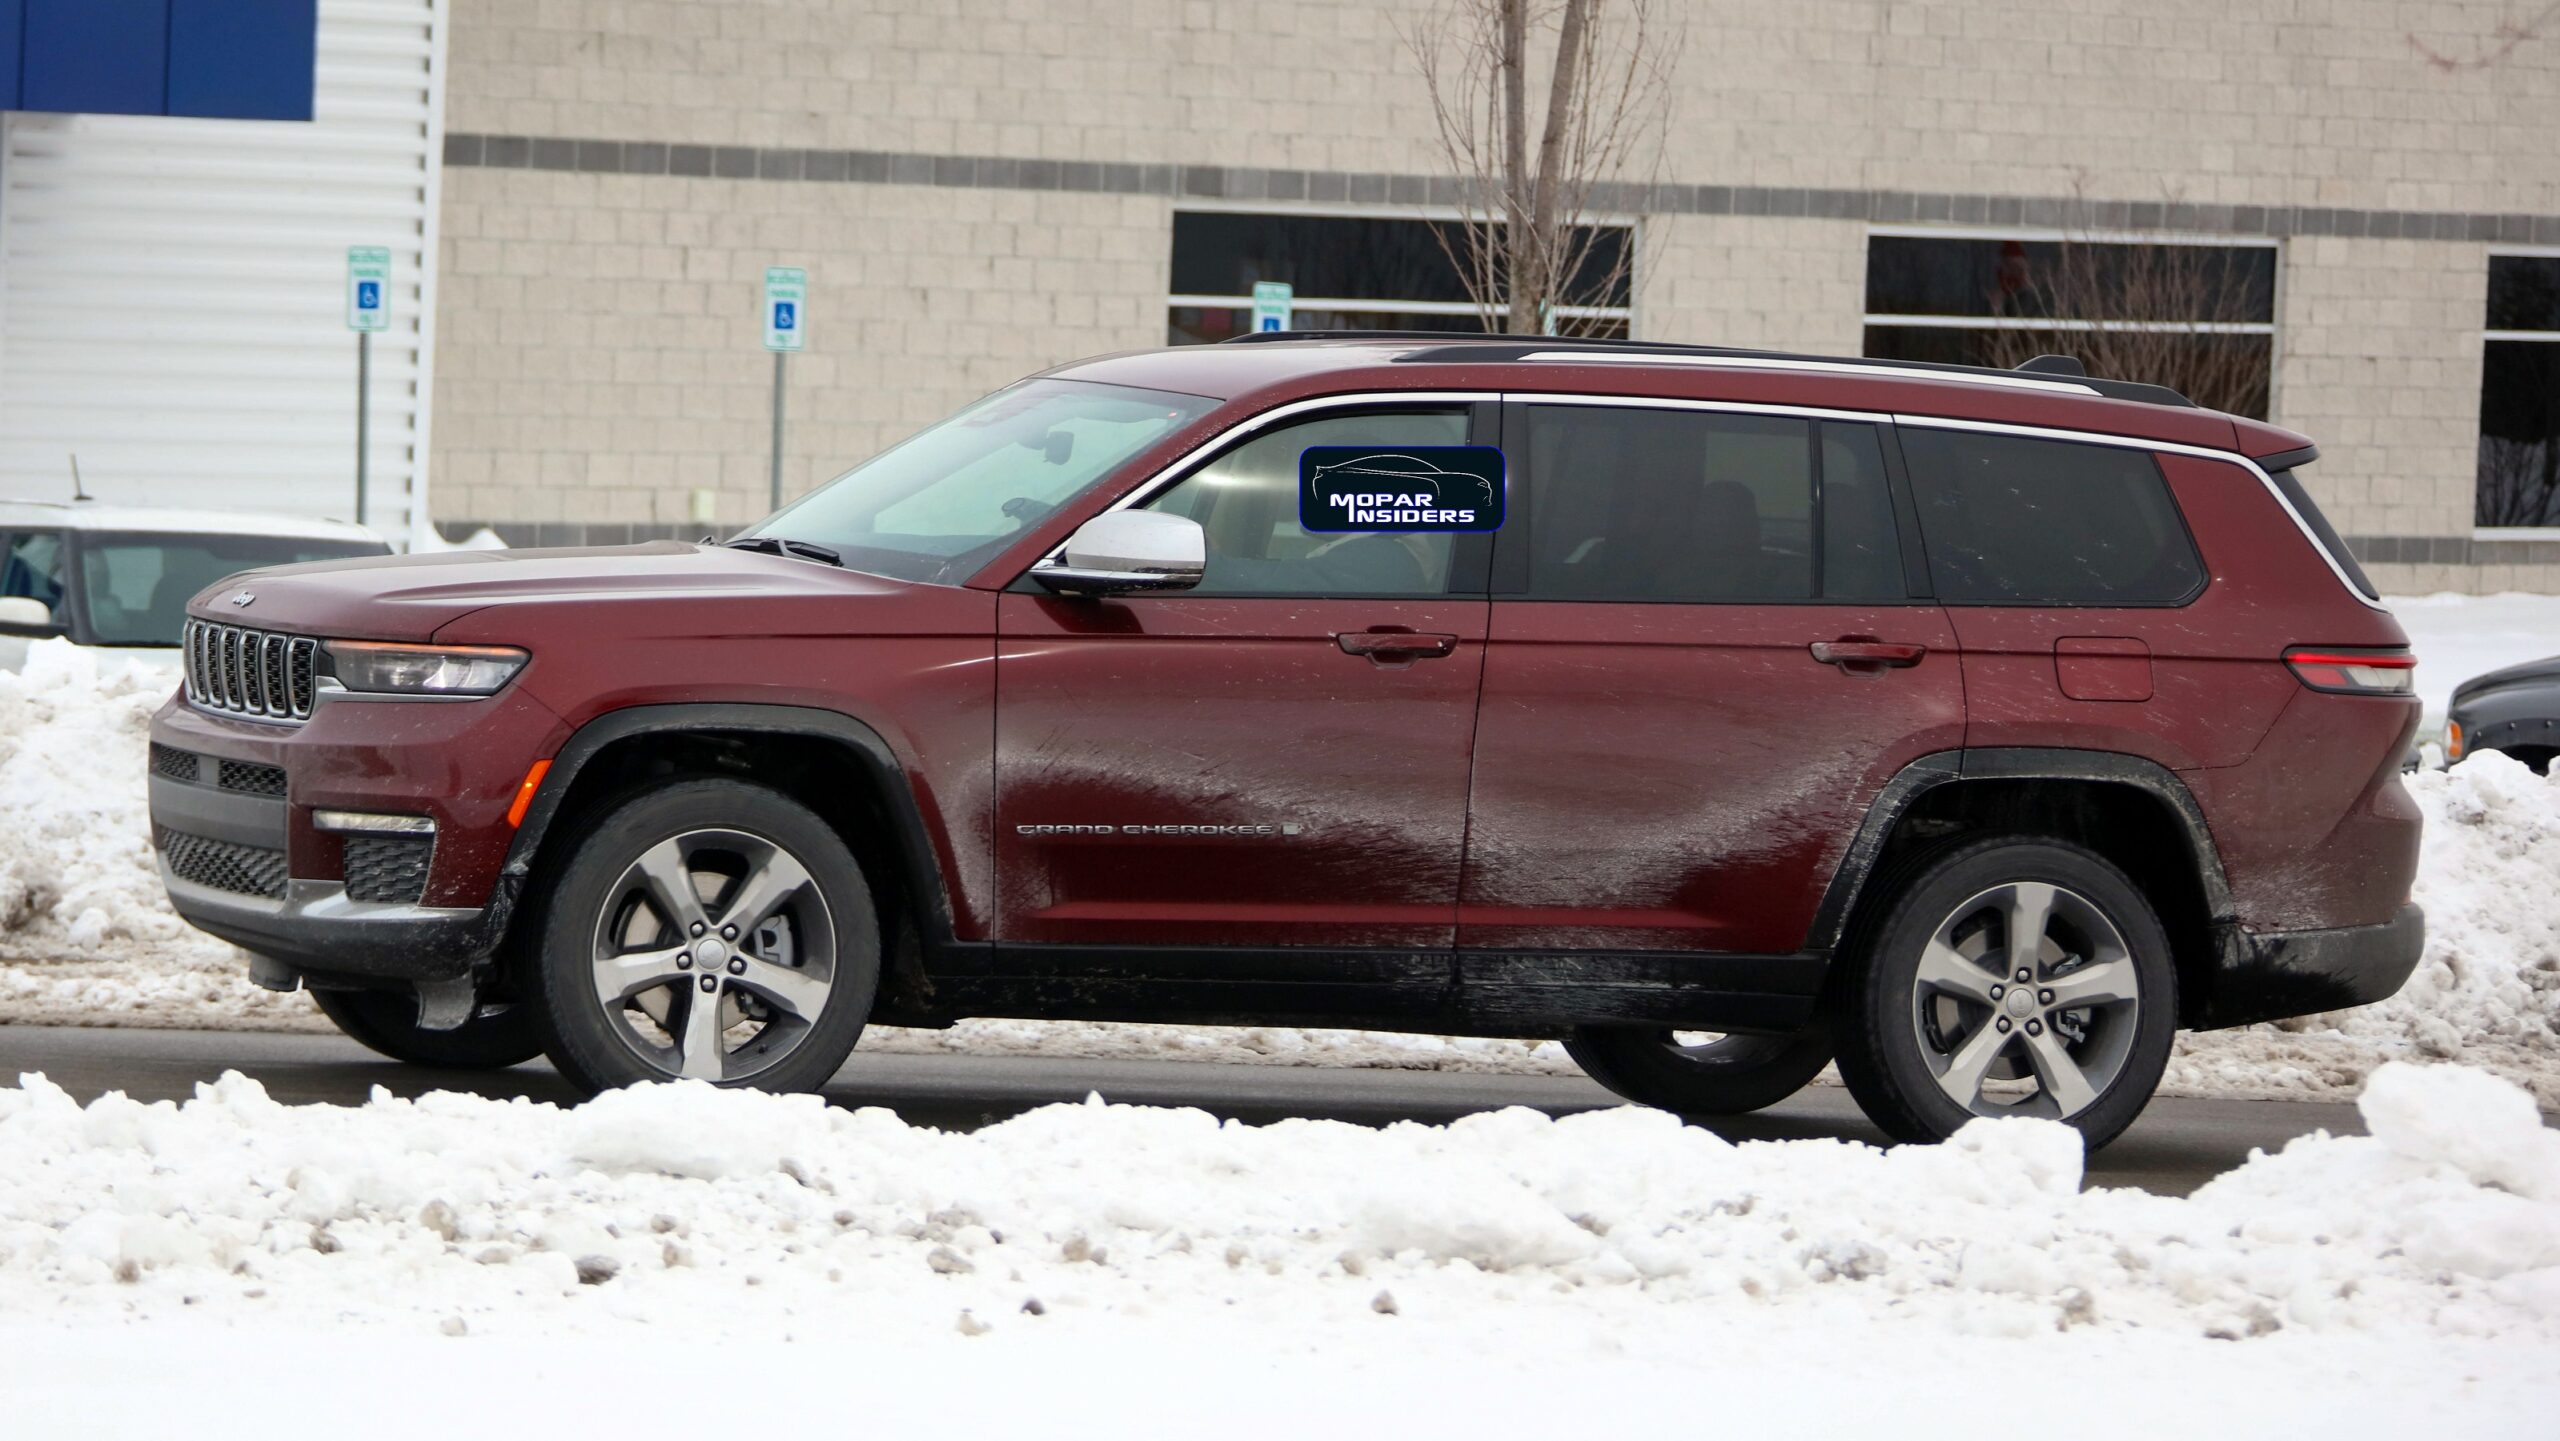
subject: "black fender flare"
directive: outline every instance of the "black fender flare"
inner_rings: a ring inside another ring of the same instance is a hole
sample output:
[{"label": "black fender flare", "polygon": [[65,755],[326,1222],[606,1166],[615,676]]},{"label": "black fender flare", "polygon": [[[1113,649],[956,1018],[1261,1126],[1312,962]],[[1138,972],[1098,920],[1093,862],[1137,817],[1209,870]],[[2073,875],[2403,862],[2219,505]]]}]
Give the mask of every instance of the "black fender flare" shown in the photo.
[{"label": "black fender flare", "polygon": [[1879,792],[1823,895],[1807,939],[1807,949],[1829,952],[1840,943],[1888,841],[1919,796],[1942,785],[1989,779],[2043,779],[2128,785],[2159,800],[2180,820],[2196,858],[2210,921],[2218,926],[2230,922],[2234,912],[2227,877],[2202,809],[2178,775],[2153,760],[2118,752],[2054,748],[1998,747],[1941,751],[1917,758],[1895,774]]},{"label": "black fender flare", "polygon": [[928,952],[953,945],[952,905],[907,769],[883,737],[871,726],[847,714],[822,708],[756,703],[676,703],[632,706],[610,711],[580,726],[555,753],[503,861],[490,904],[499,911],[490,934],[501,936],[531,874],[534,860],[582,770],[609,746],[635,737],[654,734],[744,733],[814,738],[840,745],[862,766],[887,804],[904,873],[901,879],[915,905],[920,940]]}]

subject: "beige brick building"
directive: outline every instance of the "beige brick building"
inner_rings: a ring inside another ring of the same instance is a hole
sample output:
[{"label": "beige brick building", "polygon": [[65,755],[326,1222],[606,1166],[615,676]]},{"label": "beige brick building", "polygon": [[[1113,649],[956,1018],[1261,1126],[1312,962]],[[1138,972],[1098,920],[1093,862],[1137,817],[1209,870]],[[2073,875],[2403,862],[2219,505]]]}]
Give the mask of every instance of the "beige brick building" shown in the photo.
[{"label": "beige brick building", "polygon": [[[1179,215],[1420,217],[1449,199],[1427,103],[1399,34],[1426,14],[1424,0],[977,0],[453,0],[445,78],[428,509],[445,531],[488,522],[516,541],[609,539],[737,527],[765,509],[772,361],[762,348],[757,286],[768,264],[809,270],[809,348],[790,362],[785,487],[794,494],[989,388],[1078,355],[1166,343]],[[2560,587],[2560,526],[2479,526],[2485,355],[2560,356],[2489,322],[2492,259],[2560,266],[2560,34],[2496,51],[2499,25],[2537,7],[2486,0],[1699,0],[1686,6],[1663,183],[1621,198],[1639,254],[1627,325],[1638,337],[1850,353],[1878,344],[1877,239],[2034,240],[2075,224],[2120,240],[2171,239],[2272,253],[2268,414],[2324,445],[2306,479],[2388,589]]]}]

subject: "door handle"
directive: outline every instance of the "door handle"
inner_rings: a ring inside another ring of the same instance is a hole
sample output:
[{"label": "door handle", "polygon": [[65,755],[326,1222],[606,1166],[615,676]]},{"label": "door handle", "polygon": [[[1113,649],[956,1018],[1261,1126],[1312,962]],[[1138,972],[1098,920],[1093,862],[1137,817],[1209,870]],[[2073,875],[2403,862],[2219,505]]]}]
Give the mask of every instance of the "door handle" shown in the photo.
[{"label": "door handle", "polygon": [[1369,631],[1338,633],[1335,638],[1339,648],[1347,654],[1367,657],[1381,663],[1448,656],[1454,653],[1459,638],[1452,634],[1373,629]]},{"label": "door handle", "polygon": [[1915,665],[1928,653],[1924,645],[1845,638],[1837,641],[1812,643],[1809,650],[1815,661],[1841,667],[1845,672],[1852,666],[1907,667]]}]

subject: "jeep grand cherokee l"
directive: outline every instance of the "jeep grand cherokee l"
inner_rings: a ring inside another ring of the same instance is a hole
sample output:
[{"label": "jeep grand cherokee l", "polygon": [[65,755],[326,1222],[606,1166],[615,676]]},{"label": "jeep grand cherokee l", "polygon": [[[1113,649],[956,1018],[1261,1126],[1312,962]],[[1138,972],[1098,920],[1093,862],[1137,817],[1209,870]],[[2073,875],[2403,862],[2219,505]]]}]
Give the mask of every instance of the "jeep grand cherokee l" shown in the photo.
[{"label": "jeep grand cherokee l", "polygon": [[[1977,1114],[2055,1116],[2103,1143],[2138,1114],[2175,1033],[2351,1006],[2391,995],[2417,962],[2423,923],[2408,901],[2420,826],[2396,765],[2418,720],[2407,640],[2292,475],[2316,455],[2306,438],[2048,359],[2016,372],[1566,340],[1260,336],[1070,364],[989,396],[721,544],[525,551],[286,566],[194,598],[187,687],[154,721],[151,800],[165,883],[183,916],[249,950],[259,984],[306,988],[350,1035],[391,1056],[443,1065],[516,1063],[540,1052],[589,1089],[673,1076],[782,1089],[825,1083],[869,1022],[930,1026],[969,1016],[1333,1025],[1562,1039],[1594,1077],[1627,1097],[1697,1115],[1762,1107],[1799,1089],[1835,1054],[1857,1101],[1896,1137],[1941,1138]],[[1399,452],[1473,442],[1508,455],[1508,521],[1492,534],[1310,534],[1297,523],[1300,451],[1343,443]]]}]

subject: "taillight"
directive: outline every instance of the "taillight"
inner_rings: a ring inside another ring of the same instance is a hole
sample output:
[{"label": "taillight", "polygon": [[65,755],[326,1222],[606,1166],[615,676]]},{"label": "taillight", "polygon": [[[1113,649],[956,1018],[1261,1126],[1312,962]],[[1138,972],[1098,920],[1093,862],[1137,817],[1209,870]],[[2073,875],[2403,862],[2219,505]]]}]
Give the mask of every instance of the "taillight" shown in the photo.
[{"label": "taillight", "polygon": [[2356,694],[2408,694],[2413,691],[2415,656],[2406,651],[2361,651],[2314,647],[2296,647],[2284,653],[2284,660],[2306,687],[2325,692]]}]

